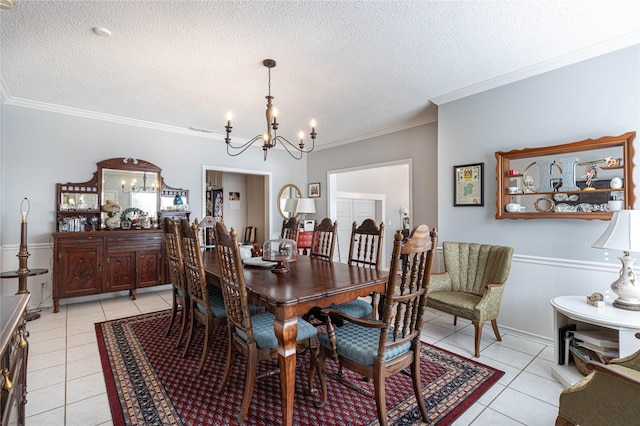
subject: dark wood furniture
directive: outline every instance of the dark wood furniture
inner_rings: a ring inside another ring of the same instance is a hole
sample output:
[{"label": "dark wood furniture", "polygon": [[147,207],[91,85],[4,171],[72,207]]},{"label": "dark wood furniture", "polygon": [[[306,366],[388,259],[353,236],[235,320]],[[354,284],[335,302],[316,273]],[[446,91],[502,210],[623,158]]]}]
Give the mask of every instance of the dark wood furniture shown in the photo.
[{"label": "dark wood furniture", "polygon": [[[303,256],[296,262],[289,264],[290,272],[282,274],[272,274],[269,268],[244,267],[244,276],[250,300],[257,304],[266,306],[267,310],[275,315],[274,331],[279,343],[277,348],[280,370],[283,425],[289,426],[293,425],[293,408],[295,385],[296,345],[298,317],[304,315],[313,307],[326,307],[334,303],[343,303],[371,293],[384,291],[388,277],[386,272],[368,268],[362,268],[335,262],[327,262]],[[204,266],[209,283],[219,286],[219,271],[215,251],[207,251],[203,254],[205,262]]]},{"label": "dark wood furniture", "polygon": [[190,309],[191,304],[185,276],[184,264],[182,252],[182,242],[180,230],[180,222],[173,221],[168,218],[164,218],[163,225],[164,239],[166,251],[165,256],[169,273],[168,277],[172,285],[172,315],[165,336],[168,336],[178,314],[181,313],[181,317],[180,332],[176,343],[175,348],[179,347],[184,335],[186,335],[186,329],[188,324],[188,320],[191,316]]},{"label": "dark wood furniture", "polygon": [[13,296],[3,296],[0,302],[0,370],[2,374],[0,378],[1,391],[0,406],[0,425],[25,425],[25,409],[27,389],[27,371],[28,345],[26,329],[26,309],[30,294],[20,294]]},{"label": "dark wood furniture", "polygon": [[[274,359],[278,356],[277,345],[273,329],[274,323],[274,315],[268,311],[251,315],[248,294],[236,232],[232,229],[230,234],[222,222],[218,222],[215,226],[216,251],[220,275],[219,280],[221,284],[227,315],[228,345],[226,365],[224,375],[219,387],[219,392],[223,392],[229,381],[237,354],[242,354],[246,361],[246,379],[241,407],[237,419],[238,423],[243,424],[249,409],[257,378],[267,377],[271,375],[273,371],[266,371],[257,376],[260,361]],[[301,319],[297,324],[298,334],[296,340],[297,350],[311,350],[311,364],[315,365],[317,350],[317,331],[313,325]],[[308,391],[312,390],[313,374],[308,376]]]},{"label": "dark wood furniture", "polygon": [[[57,197],[56,206],[57,229],[53,234],[54,247],[53,276],[53,294],[54,312],[58,312],[60,299],[127,290],[135,300],[137,289],[166,283],[168,272],[163,258],[164,248],[164,238],[157,221],[165,217],[188,218],[188,190],[167,186],[159,167],[144,160],[129,158],[112,158],[97,163],[97,169],[90,181],[79,183],[56,184]],[[103,222],[106,217],[100,208],[109,200],[121,206],[119,214],[121,226],[116,230],[106,229]]]},{"label": "dark wood furniture", "polygon": [[332,222],[330,218],[324,218],[320,223],[315,225],[313,233],[310,254],[312,258],[318,259],[330,262],[333,262],[333,258],[337,234],[338,221]]},{"label": "dark wood furniture", "polygon": [[[635,201],[633,176],[634,140],[637,133],[629,132],[618,136],[608,136],[597,139],[588,139],[572,143],[536,148],[529,148],[495,153],[497,181],[496,219],[516,219],[567,218],[591,220],[595,219],[610,220],[612,213],[607,207],[610,200],[624,200],[623,209],[632,209]],[[609,188],[609,182],[616,177],[622,179],[624,187],[620,188]],[[589,170],[596,171],[597,180],[589,180],[592,189],[588,189],[586,178]],[[607,160],[619,160],[616,165],[610,166]],[[514,204],[513,211],[508,211],[507,204]],[[525,206],[524,211],[516,210],[517,206]],[[510,188],[514,188],[515,193],[511,193]]]},{"label": "dark wood furniture", "polygon": [[198,374],[202,374],[208,356],[215,327],[224,324],[226,320],[226,312],[222,293],[212,294],[208,289],[206,276],[203,265],[203,252],[200,247],[198,225],[196,220],[192,226],[187,219],[181,219],[180,224],[180,230],[184,267],[185,279],[187,286],[190,304],[187,309],[190,313],[188,340],[184,349],[183,356],[187,356],[191,346],[197,324],[205,327],[204,336],[205,336]]},{"label": "dark wood furniture", "polygon": [[53,272],[53,294],[54,312],[59,312],[59,299],[93,295],[110,292],[128,290],[134,300],[137,289],[165,283],[164,273],[163,252],[164,243],[162,230],[152,229],[148,230],[126,230],[75,232],[53,232],[54,249]]},{"label": "dark wood furniture", "polygon": [[297,218],[293,217],[292,218],[283,220],[280,237],[282,239],[289,239],[294,240],[297,244],[298,239],[299,231],[300,233],[299,224]]},{"label": "dark wood furniture", "polygon": [[[321,395],[320,408],[327,402],[327,389],[325,375],[366,396],[375,400],[379,424],[383,426],[388,425],[385,392],[385,379],[409,368],[414,391],[423,421],[428,422],[429,418],[421,389],[422,385],[420,377],[420,338],[427,298],[426,291],[431,272],[433,256],[437,242],[437,234],[435,230],[430,232],[426,225],[420,225],[413,230],[408,238],[404,239],[400,232],[396,233],[389,274],[390,278],[387,285],[380,320],[362,319],[347,315],[338,310],[330,309],[322,310],[323,315],[328,318],[328,334],[320,336],[320,349],[316,367],[320,373]],[[370,392],[343,374],[343,367],[372,380],[374,385],[374,393]],[[340,366],[337,374],[324,371],[326,357],[332,359]],[[337,333],[332,325],[332,315],[346,321]]]}]

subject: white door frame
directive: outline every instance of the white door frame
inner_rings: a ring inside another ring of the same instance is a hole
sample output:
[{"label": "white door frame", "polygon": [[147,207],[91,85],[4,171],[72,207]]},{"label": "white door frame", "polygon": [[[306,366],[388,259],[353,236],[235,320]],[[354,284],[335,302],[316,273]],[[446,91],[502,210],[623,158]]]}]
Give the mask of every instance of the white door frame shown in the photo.
[{"label": "white door frame", "polygon": [[202,201],[202,217],[206,216],[206,192],[207,184],[206,177],[207,171],[217,171],[240,174],[266,176],[265,188],[264,188],[267,193],[265,200],[265,204],[264,209],[266,217],[265,218],[265,225],[269,225],[266,229],[269,231],[265,233],[265,241],[270,238],[272,227],[272,215],[271,215],[273,204],[271,195],[272,193],[272,172],[246,169],[235,168],[207,165],[202,165],[202,175],[200,195]]}]

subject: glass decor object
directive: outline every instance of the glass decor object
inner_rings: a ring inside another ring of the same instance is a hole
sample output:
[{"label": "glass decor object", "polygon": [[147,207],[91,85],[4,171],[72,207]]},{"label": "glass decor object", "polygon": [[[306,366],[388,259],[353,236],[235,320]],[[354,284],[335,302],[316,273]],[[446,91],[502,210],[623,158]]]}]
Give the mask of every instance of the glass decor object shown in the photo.
[{"label": "glass decor object", "polygon": [[289,272],[287,264],[290,262],[294,262],[298,260],[298,253],[296,240],[288,239],[275,239],[266,241],[263,245],[263,254],[262,259],[266,261],[277,262],[277,265],[270,271],[276,273],[285,273]]},{"label": "glass decor object", "polygon": [[640,252],[640,210],[621,210],[613,213],[612,219],[602,235],[592,246],[595,248],[622,251],[624,255],[619,258],[622,264],[622,267],[619,273],[619,277],[611,284],[611,288],[619,297],[613,302],[613,306],[622,309],[640,311],[640,283],[636,281],[633,265],[636,259],[630,256],[630,252]]}]

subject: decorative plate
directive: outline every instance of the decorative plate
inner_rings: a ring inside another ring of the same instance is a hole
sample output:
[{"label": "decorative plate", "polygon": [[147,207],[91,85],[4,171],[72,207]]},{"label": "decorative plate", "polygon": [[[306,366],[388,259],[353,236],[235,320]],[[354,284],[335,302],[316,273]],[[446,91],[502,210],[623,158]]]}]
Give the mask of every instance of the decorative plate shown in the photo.
[{"label": "decorative plate", "polygon": [[247,258],[243,260],[243,264],[246,266],[250,266],[268,268],[273,267],[277,265],[277,262],[274,262],[266,261],[259,257],[250,257],[252,258]]}]

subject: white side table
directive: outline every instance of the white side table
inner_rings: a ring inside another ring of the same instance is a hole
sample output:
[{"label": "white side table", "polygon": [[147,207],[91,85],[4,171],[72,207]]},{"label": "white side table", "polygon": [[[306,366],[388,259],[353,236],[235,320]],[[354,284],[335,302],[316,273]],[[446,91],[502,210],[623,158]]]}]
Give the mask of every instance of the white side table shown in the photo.
[{"label": "white side table", "polygon": [[[619,339],[619,348],[620,358],[634,353],[640,349],[640,311],[632,311],[616,308],[609,303],[602,308],[597,308],[586,303],[586,296],[561,296],[552,299],[550,302],[554,310],[554,365],[552,369],[552,375],[566,387],[575,383],[583,377],[577,370],[575,365],[559,364],[560,344],[559,328],[575,323],[577,330],[588,330],[609,329],[617,331]],[[636,337],[637,332],[639,337]]]}]

